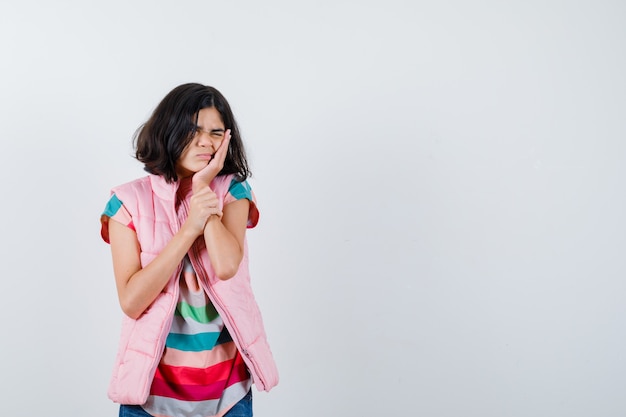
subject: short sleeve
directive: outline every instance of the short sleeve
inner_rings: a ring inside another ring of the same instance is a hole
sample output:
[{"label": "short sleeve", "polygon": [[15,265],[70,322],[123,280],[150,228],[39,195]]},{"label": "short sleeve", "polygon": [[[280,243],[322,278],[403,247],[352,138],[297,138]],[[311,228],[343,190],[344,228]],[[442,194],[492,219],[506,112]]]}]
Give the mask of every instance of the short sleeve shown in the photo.
[{"label": "short sleeve", "polygon": [[113,194],[106,205],[104,211],[101,215],[101,237],[106,243],[110,243],[108,233],[108,223],[110,219],[118,222],[134,230],[135,230],[131,215],[124,206],[122,201],[114,194]]},{"label": "short sleeve", "polygon": [[229,186],[228,191],[224,199],[224,205],[242,199],[248,199],[250,202],[250,207],[247,225],[248,228],[252,228],[257,225],[259,218],[259,213],[254,193],[247,180],[242,181],[240,182],[233,178]]}]

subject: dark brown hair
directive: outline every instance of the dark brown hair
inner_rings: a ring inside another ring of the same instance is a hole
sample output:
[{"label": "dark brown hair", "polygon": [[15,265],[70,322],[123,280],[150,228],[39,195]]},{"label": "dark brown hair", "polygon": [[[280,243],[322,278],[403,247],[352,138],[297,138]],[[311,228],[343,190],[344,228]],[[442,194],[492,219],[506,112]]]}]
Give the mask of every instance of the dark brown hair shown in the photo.
[{"label": "dark brown hair", "polygon": [[134,136],[135,158],[144,164],[144,170],[152,174],[163,176],[167,182],[175,182],[178,178],[176,171],[176,163],[185,148],[191,140],[196,128],[197,114],[201,109],[215,107],[220,114],[226,130],[231,129],[231,139],[223,168],[218,175],[236,174],[237,180],[242,181],[251,176],[240,132],[230,106],[224,96],[215,88],[195,83],[188,83],[179,86],[170,91],[158,105],[147,122],[138,129]]}]

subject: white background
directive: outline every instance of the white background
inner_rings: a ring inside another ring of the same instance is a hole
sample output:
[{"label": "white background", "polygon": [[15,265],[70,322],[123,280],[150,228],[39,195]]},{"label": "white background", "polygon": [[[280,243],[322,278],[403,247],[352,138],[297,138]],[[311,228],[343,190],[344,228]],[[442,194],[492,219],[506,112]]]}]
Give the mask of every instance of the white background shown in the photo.
[{"label": "white background", "polygon": [[1,257],[0,414],[7,416],[115,416],[118,408],[105,397],[121,324],[108,248],[99,238],[99,217],[112,187],[145,174],[132,156],[131,136],[168,90],[185,81],[217,86],[231,102],[247,143],[261,215],[260,225],[248,233],[254,286],[282,378],[272,393],[255,395],[255,416],[340,416],[626,416],[625,262],[626,88],[626,3],[619,1],[288,1],[2,1],[0,12]]}]

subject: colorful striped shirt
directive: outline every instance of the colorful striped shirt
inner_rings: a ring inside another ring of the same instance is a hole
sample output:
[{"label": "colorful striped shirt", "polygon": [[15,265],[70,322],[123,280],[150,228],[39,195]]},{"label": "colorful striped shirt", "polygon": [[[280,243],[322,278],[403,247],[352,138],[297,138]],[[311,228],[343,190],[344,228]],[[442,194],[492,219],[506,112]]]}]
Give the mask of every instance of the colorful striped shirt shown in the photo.
[{"label": "colorful striped shirt", "polygon": [[[208,417],[221,416],[246,395],[252,384],[250,375],[245,364],[220,316],[204,291],[199,285],[195,272],[188,257],[186,255],[180,279],[179,297],[170,331],[166,341],[164,352],[154,377],[147,402],[141,406],[150,414],[156,417]],[[228,194],[224,200],[224,205],[243,198],[250,199],[251,205],[248,226],[253,227],[258,219],[255,197],[247,181],[239,182],[233,180],[230,185]],[[134,226],[130,215],[120,200],[113,194],[108,203],[103,216],[121,223],[134,230]]]}]

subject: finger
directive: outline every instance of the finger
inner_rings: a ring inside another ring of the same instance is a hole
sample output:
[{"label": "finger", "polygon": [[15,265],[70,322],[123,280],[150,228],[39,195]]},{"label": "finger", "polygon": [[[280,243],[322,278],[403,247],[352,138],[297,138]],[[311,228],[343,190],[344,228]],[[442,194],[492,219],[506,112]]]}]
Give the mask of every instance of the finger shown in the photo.
[{"label": "finger", "polygon": [[229,145],[231,138],[231,130],[227,129],[225,133],[224,139],[221,143],[215,154],[215,159],[216,159],[221,162],[225,160],[229,146]]},{"label": "finger", "polygon": [[217,148],[212,158],[209,162],[206,167],[194,174],[192,181],[192,192],[195,193],[205,186],[209,186],[212,180],[219,172],[223,167],[227,154],[231,137],[231,130],[227,129],[224,135],[224,139]]}]

